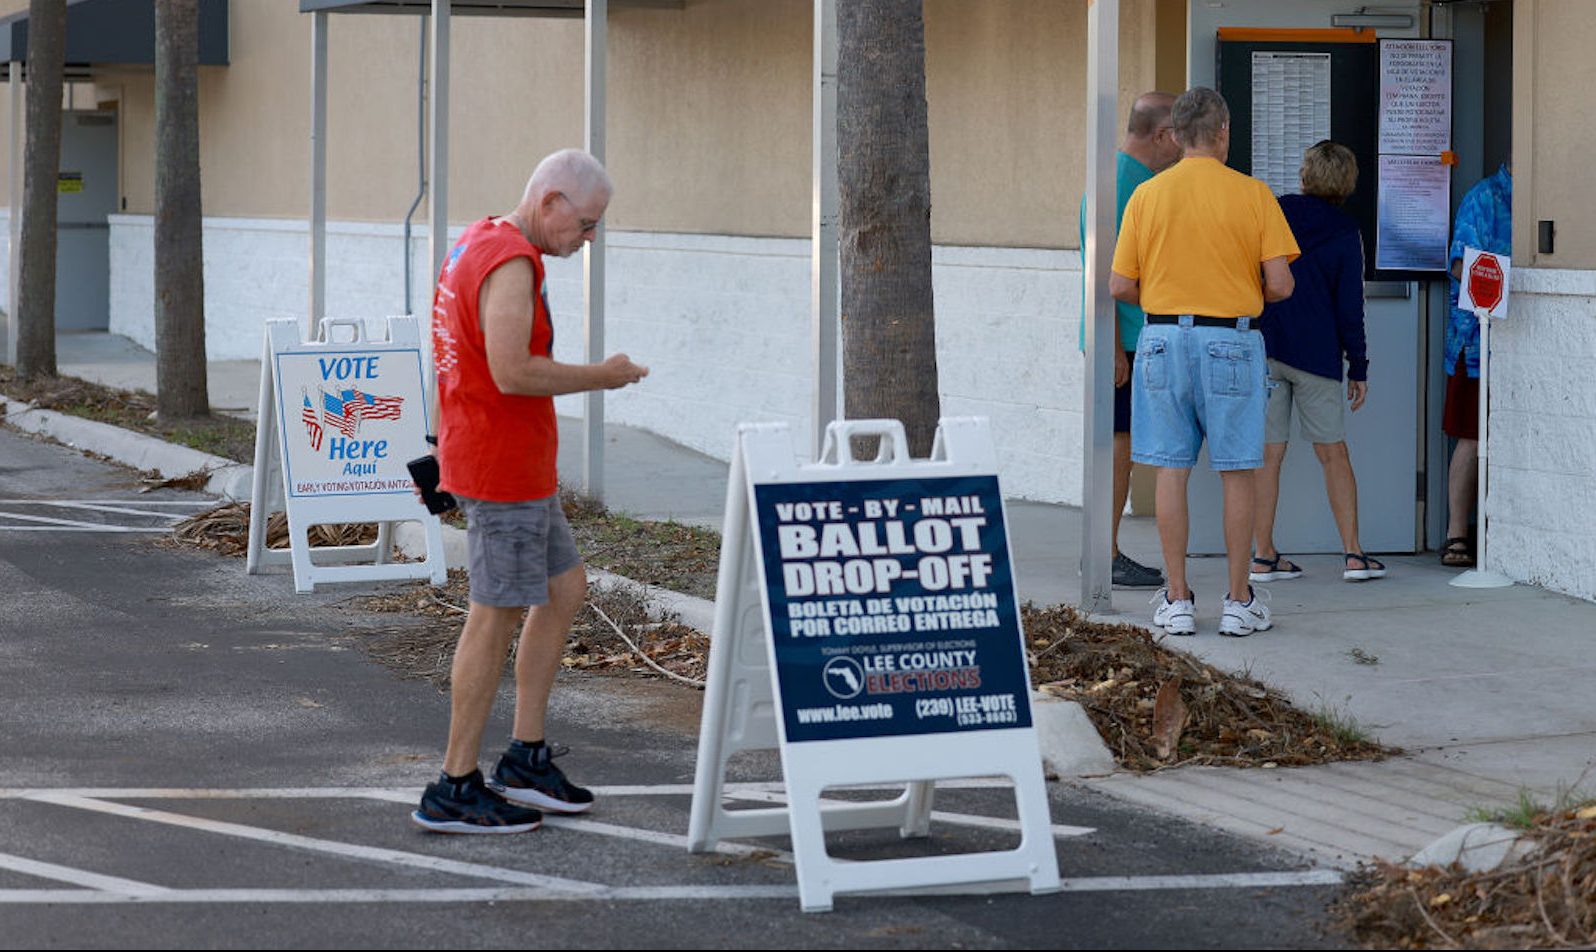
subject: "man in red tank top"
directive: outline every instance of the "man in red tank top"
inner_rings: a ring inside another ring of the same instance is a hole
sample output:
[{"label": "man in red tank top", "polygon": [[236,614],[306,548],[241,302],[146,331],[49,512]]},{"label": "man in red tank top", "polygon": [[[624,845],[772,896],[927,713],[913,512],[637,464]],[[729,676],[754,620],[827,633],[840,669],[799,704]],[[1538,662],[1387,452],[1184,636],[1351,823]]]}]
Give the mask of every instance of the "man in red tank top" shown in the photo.
[{"label": "man in red tank top", "polygon": [[[470,607],[451,670],[451,725],[442,776],[427,787],[412,819],[427,829],[443,832],[512,833],[538,828],[543,810],[574,814],[592,808],[592,793],[569,782],[553,761],[543,730],[548,698],[573,618],[585,599],[587,578],[557,496],[555,395],[634,385],[649,372],[620,353],[598,364],[564,364],[552,359],[553,329],[544,288],[544,255],[570,256],[592,239],[613,192],[610,180],[596,158],[575,149],[553,153],[538,165],[514,211],[473,223],[452,249],[439,276],[433,308],[433,341],[438,391],[440,488],[455,494],[468,520]],[[480,746],[514,628],[529,605],[518,643],[513,737],[489,779],[479,769]]]}]

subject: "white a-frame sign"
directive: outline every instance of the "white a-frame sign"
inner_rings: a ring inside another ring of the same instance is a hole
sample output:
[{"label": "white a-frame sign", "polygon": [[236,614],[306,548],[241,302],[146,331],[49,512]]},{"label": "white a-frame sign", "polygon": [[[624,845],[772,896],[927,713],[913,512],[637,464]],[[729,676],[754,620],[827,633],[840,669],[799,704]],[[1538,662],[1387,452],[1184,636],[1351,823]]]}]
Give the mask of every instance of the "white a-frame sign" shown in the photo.
[{"label": "white a-frame sign", "polygon": [[[726,838],[791,834],[803,910],[828,911],[836,894],[959,884],[1012,884],[1038,894],[1060,888],[1041,759],[1029,704],[1029,680],[993,447],[986,419],[950,418],[942,420],[930,459],[910,460],[902,425],[895,421],[847,421],[830,424],[821,462],[799,465],[785,424],[744,425],[738,429],[728,490],[712,643],[689,832],[689,849],[705,852]],[[935,781],[996,775],[1013,781],[1023,839],[1013,850],[862,861],[829,856],[823,834],[834,830],[897,827],[903,836],[927,835]],[[736,752],[779,747],[787,797],[786,807],[727,810],[724,790],[726,763]],[[848,803],[821,798],[829,787],[902,783],[905,791],[894,800]],[[880,436],[882,451],[873,462],[852,458],[851,441],[857,436]]]},{"label": "white a-frame sign", "polygon": [[[406,462],[427,453],[424,375],[418,326],[414,317],[389,317],[384,340],[368,339],[364,321],[325,320],[320,341],[303,342],[296,320],[268,321],[263,354],[246,570],[253,575],[266,565],[292,564],[296,591],[309,592],[321,583],[425,578],[440,586],[446,581],[441,525],[414,496]],[[317,524],[377,522],[376,544],[310,548],[307,531]],[[426,559],[418,562],[393,562],[393,527],[407,521],[422,524],[426,542]],[[270,512],[286,510],[291,546],[286,550],[266,547],[266,523]]]}]

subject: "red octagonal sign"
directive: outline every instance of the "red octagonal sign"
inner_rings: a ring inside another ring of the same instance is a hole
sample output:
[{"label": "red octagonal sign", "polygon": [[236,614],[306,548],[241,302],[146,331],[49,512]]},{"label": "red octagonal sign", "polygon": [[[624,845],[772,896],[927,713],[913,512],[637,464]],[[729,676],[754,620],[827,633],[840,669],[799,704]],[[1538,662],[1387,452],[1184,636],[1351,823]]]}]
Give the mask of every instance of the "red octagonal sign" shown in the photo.
[{"label": "red octagonal sign", "polygon": [[1469,293],[1475,307],[1484,310],[1494,309],[1502,300],[1504,287],[1504,274],[1499,262],[1493,254],[1482,252],[1470,267],[1468,277]]}]

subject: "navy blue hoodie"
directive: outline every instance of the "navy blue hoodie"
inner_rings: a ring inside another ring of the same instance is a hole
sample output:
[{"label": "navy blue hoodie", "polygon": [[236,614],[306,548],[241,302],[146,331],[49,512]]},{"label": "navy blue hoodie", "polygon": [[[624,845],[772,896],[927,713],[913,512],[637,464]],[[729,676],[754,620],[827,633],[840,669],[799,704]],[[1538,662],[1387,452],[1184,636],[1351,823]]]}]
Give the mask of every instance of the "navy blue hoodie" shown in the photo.
[{"label": "navy blue hoodie", "polygon": [[1357,223],[1343,211],[1320,198],[1304,195],[1287,195],[1280,198],[1280,206],[1301,250],[1301,256],[1291,264],[1296,289],[1287,300],[1265,305],[1261,322],[1268,357],[1309,373],[1338,380],[1342,379],[1344,355],[1348,380],[1367,380],[1367,363],[1363,300],[1363,250]]}]

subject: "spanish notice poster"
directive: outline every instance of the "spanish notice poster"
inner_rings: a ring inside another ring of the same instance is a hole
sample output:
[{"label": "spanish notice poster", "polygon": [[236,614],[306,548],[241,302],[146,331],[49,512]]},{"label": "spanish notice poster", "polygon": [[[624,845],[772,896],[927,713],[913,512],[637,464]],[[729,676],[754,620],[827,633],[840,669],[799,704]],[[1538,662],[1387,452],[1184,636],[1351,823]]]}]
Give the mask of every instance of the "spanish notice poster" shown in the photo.
[{"label": "spanish notice poster", "polygon": [[1449,241],[1448,210],[1451,169],[1432,156],[1380,155],[1379,161],[1378,217],[1376,267],[1382,270],[1446,270]]},{"label": "spanish notice poster", "polygon": [[1450,40],[1388,39],[1380,41],[1380,74],[1379,153],[1438,156],[1451,147],[1451,104],[1452,45]]},{"label": "spanish notice poster", "polygon": [[1028,683],[1001,499],[995,476],[755,485],[755,512],[786,737],[788,743],[1032,726]]}]

